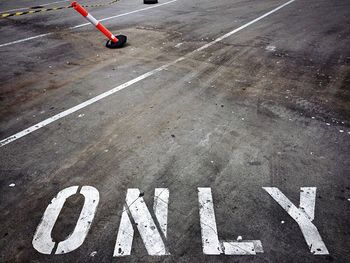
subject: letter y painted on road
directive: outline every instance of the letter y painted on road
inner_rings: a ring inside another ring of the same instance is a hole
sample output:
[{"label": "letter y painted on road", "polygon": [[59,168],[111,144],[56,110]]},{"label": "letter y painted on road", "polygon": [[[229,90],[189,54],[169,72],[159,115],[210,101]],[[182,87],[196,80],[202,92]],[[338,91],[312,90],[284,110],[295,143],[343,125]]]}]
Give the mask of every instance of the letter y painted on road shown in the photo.
[{"label": "letter y painted on road", "polygon": [[316,197],[316,187],[302,187],[300,194],[300,204],[298,209],[277,187],[263,187],[264,190],[268,192],[273,199],[297,222],[307,243],[311,253],[318,255],[328,255],[329,253],[316,227],[312,222],[314,220],[314,216]]}]

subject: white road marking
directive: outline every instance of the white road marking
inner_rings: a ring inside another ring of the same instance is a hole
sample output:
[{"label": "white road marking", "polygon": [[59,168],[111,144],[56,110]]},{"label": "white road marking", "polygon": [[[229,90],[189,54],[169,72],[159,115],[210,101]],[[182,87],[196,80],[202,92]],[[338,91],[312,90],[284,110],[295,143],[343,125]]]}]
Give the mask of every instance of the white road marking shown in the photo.
[{"label": "white road marking", "polygon": [[153,209],[161,230],[163,233],[165,238],[167,238],[167,226],[168,210],[169,194],[169,190],[166,188],[156,188],[155,191],[154,198],[154,202]]},{"label": "white road marking", "polygon": [[259,240],[248,240],[245,242],[252,242],[254,245],[254,249],[256,253],[264,253],[263,247],[262,244],[263,243]]},{"label": "white road marking", "polygon": [[183,46],[183,43],[179,43],[175,45],[175,48],[179,48],[182,44]]},{"label": "white road marking", "polygon": [[265,49],[265,50],[273,52],[276,51],[276,46],[270,45],[268,45]]},{"label": "white road marking", "polygon": [[23,39],[18,40],[2,44],[0,44],[0,48],[1,47],[7,46],[20,43],[31,40],[44,37],[49,35],[53,34],[52,31],[51,33],[47,33],[34,36]]},{"label": "white road marking", "polygon": [[[99,20],[100,22],[105,21],[124,16],[140,12],[155,8],[157,8],[177,1],[179,0],[171,0],[171,1],[160,4],[157,5],[144,8],[121,14],[105,18]],[[54,32],[48,32],[50,33],[46,33],[30,37],[14,41],[2,44],[0,44],[0,47],[3,47],[28,41],[31,40],[48,36],[49,35],[54,34]],[[87,26],[92,25],[89,23],[86,23],[71,27],[70,28],[71,30]]]},{"label": "white road marking", "polygon": [[97,253],[97,251],[93,251],[90,255],[92,257],[94,257]]},{"label": "white road marking", "polygon": [[296,0],[291,0],[274,9],[251,21],[232,31],[197,49],[171,62],[153,70],[146,73],[138,77],[116,87],[84,102],[49,118],[11,136],[4,139],[0,141],[0,148],[8,144],[45,126],[64,117],[84,108],[117,92],[128,87],[161,71],[175,64],[188,58],[192,55],[209,47],[225,39],[249,26],[270,15],[276,12],[282,8],[294,2]]},{"label": "white road marking", "polygon": [[225,253],[225,255],[254,255],[256,254],[253,242],[241,242],[233,241],[231,242],[222,242],[223,250]]},{"label": "white road marking", "polygon": [[[113,256],[118,257],[127,256],[131,254],[132,243],[134,234],[133,227],[127,212],[128,210],[136,225],[148,253],[150,255],[156,256],[169,255],[160,233],[146,205],[144,200],[141,196],[139,189],[128,189],[126,199],[126,209],[124,208],[119,228]],[[157,218],[159,225],[166,224],[167,220],[168,206],[167,202],[160,206],[158,202],[158,196],[167,200],[169,192],[168,189],[160,189],[155,189],[155,199],[157,202],[153,205],[157,208],[154,212],[157,214]]]},{"label": "white road marking", "polygon": [[120,257],[127,256],[131,255],[132,244],[134,235],[134,230],[131,222],[127,213],[127,209],[124,205],[122,214],[117,237],[117,238],[113,255],[115,257]]},{"label": "white road marking", "polygon": [[214,207],[211,190],[211,188],[198,188],[199,211],[202,241],[203,253],[209,255],[218,255],[222,254],[229,255],[254,255],[257,253],[263,253],[262,245],[260,240],[248,241],[221,241],[219,240],[215,216]]},{"label": "white road marking", "polygon": [[[89,230],[94,217],[99,200],[99,193],[96,188],[89,186],[83,186],[80,192],[84,197],[84,204],[78,220],[73,232],[66,240],[59,242],[55,254],[63,254],[68,253],[80,247],[83,243]],[[42,219],[38,226],[32,242],[34,248],[39,252],[43,254],[51,254],[55,246],[55,242],[52,241],[51,234],[52,230],[67,198],[76,194],[79,187],[77,186],[71,186],[60,191],[47,207],[45,211]]]},{"label": "white road marking", "polygon": [[[24,10],[28,9],[29,10],[33,10],[33,9],[26,7],[22,7],[24,8],[18,8],[9,10],[1,11],[0,12],[1,13],[15,12],[16,11]],[[71,0],[60,0],[62,1],[57,1],[49,3],[43,4],[39,4],[36,6],[42,6],[42,7],[58,3],[70,1]]]},{"label": "white road marking", "polygon": [[63,206],[67,198],[75,194],[78,190],[78,186],[71,186],[73,187],[66,188],[59,192],[55,198],[51,202],[48,206],[39,225],[38,226],[32,242],[34,248],[39,252],[43,254],[51,254],[52,251],[55,245],[51,237],[51,232],[53,228]]},{"label": "white road marking", "polygon": [[[160,4],[157,4],[157,5],[144,8],[136,10],[121,14],[105,18],[99,19],[100,22],[107,21],[112,19],[117,18],[128,15],[144,11],[155,8],[157,8],[164,5],[170,4],[179,0],[173,0],[171,1]],[[89,23],[85,23],[69,28],[71,29],[75,29],[89,25]]]},{"label": "white road marking", "polygon": [[210,188],[198,188],[199,211],[200,217],[201,233],[202,239],[203,253],[209,255],[220,255],[222,252],[221,245],[218,236],[217,228],[212,198],[211,192]]},{"label": "white road marking", "polygon": [[300,208],[304,210],[305,212],[309,217],[311,221],[314,220],[314,215],[316,199],[316,187],[301,187],[300,196]]},{"label": "white road marking", "polygon": [[278,204],[297,222],[300,228],[308,246],[310,250],[310,252],[316,255],[328,255],[329,253],[316,227],[312,222],[314,218],[316,187],[305,187],[301,188],[300,200],[300,204],[298,209],[277,187],[263,187]]}]

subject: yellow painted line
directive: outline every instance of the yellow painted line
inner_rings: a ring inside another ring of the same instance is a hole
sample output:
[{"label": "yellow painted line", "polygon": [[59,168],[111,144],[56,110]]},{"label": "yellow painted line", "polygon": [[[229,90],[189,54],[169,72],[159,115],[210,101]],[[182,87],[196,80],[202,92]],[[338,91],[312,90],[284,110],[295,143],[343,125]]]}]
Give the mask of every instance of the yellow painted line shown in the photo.
[{"label": "yellow painted line", "polygon": [[[3,18],[4,18],[12,16],[19,16],[28,14],[32,14],[37,13],[50,11],[57,10],[72,8],[71,6],[63,6],[61,7],[54,7],[50,8],[36,9],[29,11],[18,12],[12,13],[6,13],[0,14],[2,19]],[[113,4],[119,1],[120,0],[114,0],[110,2],[105,4],[86,5],[82,6],[85,7],[100,7]],[[31,7],[27,8],[29,9],[33,8]]]}]

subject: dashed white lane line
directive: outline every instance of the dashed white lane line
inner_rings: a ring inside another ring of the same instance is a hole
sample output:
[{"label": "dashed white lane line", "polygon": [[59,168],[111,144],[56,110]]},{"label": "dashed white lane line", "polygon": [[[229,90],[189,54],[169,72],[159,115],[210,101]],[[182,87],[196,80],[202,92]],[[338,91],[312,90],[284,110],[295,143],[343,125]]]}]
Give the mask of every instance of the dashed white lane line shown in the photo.
[{"label": "dashed white lane line", "polygon": [[227,38],[249,26],[274,13],[286,6],[292,3],[297,0],[291,0],[274,9],[251,21],[235,29],[207,44],[173,61],[131,80],[114,88],[99,95],[84,102],[51,117],[28,128],[15,134],[0,141],[0,148],[27,135],[60,119],[73,113],[86,107],[111,95],[130,86],[159,72],[185,59],[198,52],[210,47],[218,42],[223,40]]},{"label": "dashed white lane line", "polygon": [[[139,9],[125,13],[113,16],[100,19],[98,20],[101,21],[105,21],[132,14],[144,11],[151,9],[156,8],[173,3],[174,2],[179,1],[177,0],[173,0],[153,6]],[[55,33],[53,32],[48,32],[50,33],[46,33],[30,37],[14,41],[2,44],[0,44],[0,47],[3,47],[12,45],[28,41],[44,37],[45,37]],[[68,28],[71,30],[87,26],[92,25],[89,23],[86,23],[82,24]]]}]

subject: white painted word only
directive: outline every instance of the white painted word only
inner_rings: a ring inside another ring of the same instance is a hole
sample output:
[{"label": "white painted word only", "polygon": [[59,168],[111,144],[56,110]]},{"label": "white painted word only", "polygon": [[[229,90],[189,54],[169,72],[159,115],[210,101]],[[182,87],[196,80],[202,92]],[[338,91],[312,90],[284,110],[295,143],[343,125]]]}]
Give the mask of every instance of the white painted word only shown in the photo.
[{"label": "white painted word only", "polygon": [[[96,188],[89,186],[71,186],[60,191],[47,207],[34,235],[32,243],[34,248],[42,254],[64,254],[74,251],[82,245],[88,233],[96,212],[99,201],[99,193]],[[131,255],[135,225],[149,255],[156,256],[164,256],[171,254],[166,246],[168,214],[169,190],[165,188],[155,188],[153,210],[155,218],[153,218],[145,202],[139,189],[127,189],[127,192],[115,245],[113,257],[121,257]],[[220,240],[218,234],[211,188],[198,188],[199,216],[200,222],[203,253],[207,255],[253,255],[264,252],[261,240],[248,240],[228,241]],[[319,233],[317,227],[313,224],[316,198],[316,187],[302,187],[300,193],[300,205],[294,205],[277,187],[262,187],[266,192],[280,205],[299,226],[311,253],[315,255],[329,255],[328,250]],[[67,199],[78,193],[84,196],[84,203],[78,220],[72,233],[64,240],[57,243],[52,240],[51,233],[63,207]]]}]

